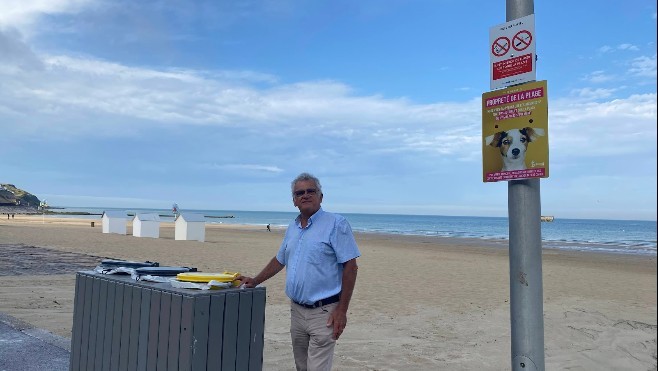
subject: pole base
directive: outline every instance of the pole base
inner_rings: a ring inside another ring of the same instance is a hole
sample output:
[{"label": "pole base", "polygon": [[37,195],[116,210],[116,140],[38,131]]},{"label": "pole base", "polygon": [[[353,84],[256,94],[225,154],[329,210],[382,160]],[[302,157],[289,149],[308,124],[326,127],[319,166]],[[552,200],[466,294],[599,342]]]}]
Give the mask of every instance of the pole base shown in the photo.
[{"label": "pole base", "polygon": [[525,356],[516,356],[512,361],[513,371],[536,371],[538,370],[534,362],[529,358]]}]

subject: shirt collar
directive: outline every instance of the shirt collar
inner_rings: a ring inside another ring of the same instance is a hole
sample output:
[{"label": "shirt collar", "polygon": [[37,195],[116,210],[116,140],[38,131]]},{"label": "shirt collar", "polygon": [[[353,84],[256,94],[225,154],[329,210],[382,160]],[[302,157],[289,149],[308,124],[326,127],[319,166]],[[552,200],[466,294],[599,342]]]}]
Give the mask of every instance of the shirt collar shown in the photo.
[{"label": "shirt collar", "polygon": [[[310,217],[308,222],[307,227],[311,225],[315,219],[316,219],[323,213],[325,212],[323,210],[320,206],[320,209]],[[295,220],[297,226],[301,228],[301,213],[298,215]]]}]

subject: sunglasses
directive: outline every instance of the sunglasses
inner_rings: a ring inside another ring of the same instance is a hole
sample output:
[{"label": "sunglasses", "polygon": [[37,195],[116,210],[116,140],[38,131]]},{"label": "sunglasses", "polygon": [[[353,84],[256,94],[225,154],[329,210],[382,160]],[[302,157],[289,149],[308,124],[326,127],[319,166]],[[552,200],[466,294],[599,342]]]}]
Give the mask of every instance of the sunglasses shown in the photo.
[{"label": "sunglasses", "polygon": [[317,189],[313,188],[308,188],[310,189],[302,190],[298,190],[294,192],[295,197],[300,197],[306,194],[312,195],[316,195],[318,191]]}]

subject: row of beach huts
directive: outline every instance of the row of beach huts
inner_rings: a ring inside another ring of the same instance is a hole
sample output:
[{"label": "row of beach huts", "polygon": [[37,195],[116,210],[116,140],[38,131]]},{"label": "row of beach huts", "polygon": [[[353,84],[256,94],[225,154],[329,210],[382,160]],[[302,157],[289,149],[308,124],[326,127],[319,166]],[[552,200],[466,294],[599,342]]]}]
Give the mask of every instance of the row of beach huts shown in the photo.
[{"label": "row of beach huts", "polygon": [[[188,213],[180,213],[175,218],[175,240],[190,240],[204,242],[205,238],[205,218],[202,214]],[[137,213],[132,218],[133,236],[138,237],[142,237],[159,238],[160,230],[160,219],[159,214],[153,213]],[[113,210],[111,211],[104,211],[101,217],[102,229],[102,233],[127,234],[127,222],[129,217],[126,212]]]}]

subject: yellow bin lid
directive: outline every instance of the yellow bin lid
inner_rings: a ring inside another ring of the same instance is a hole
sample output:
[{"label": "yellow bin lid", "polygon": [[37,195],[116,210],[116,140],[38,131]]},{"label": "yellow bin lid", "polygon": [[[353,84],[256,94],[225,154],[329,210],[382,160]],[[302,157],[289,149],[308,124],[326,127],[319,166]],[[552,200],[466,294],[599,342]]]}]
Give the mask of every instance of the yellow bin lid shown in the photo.
[{"label": "yellow bin lid", "polygon": [[206,283],[212,280],[222,282],[230,282],[235,281],[240,274],[235,272],[212,273],[196,272],[186,272],[177,274],[176,278],[180,281],[191,282],[202,282]]}]

